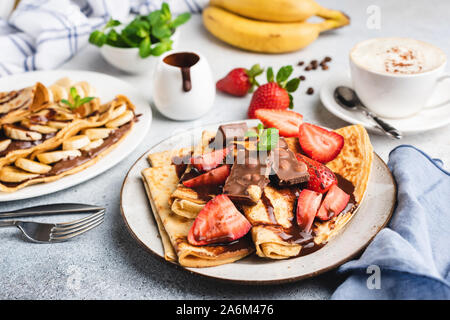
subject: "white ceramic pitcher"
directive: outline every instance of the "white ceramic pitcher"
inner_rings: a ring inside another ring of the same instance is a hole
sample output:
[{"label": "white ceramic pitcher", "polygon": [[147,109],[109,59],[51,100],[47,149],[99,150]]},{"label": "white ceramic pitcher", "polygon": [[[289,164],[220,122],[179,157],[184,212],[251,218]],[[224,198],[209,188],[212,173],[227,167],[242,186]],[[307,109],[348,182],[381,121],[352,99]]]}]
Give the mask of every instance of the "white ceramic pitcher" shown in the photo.
[{"label": "white ceramic pitcher", "polygon": [[200,117],[210,110],[213,104],[215,96],[215,86],[209,65],[205,57],[198,53],[183,51],[171,51],[161,57],[154,73],[152,82],[153,90],[153,98],[156,108],[164,115],[169,118],[176,120],[192,120]]}]

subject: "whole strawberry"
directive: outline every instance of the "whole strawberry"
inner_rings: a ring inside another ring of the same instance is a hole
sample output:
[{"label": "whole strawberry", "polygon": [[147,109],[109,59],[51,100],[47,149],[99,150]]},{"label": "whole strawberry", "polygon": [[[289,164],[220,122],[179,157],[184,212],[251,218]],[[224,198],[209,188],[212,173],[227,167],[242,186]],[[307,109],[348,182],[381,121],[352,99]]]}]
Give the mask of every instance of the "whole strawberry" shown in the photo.
[{"label": "whole strawberry", "polygon": [[283,109],[293,108],[293,98],[290,92],[294,92],[298,87],[300,82],[300,78],[294,78],[288,81],[289,77],[293,71],[293,66],[285,66],[280,69],[276,75],[276,80],[275,82],[273,70],[270,66],[267,70],[267,79],[268,83],[260,86],[258,88],[253,94],[248,111],[248,118],[256,118],[255,111],[262,108],[271,109]]},{"label": "whole strawberry", "polygon": [[255,64],[250,70],[243,68],[236,68],[232,70],[222,79],[217,82],[216,85],[217,90],[236,96],[245,96],[247,93],[252,92],[255,85],[260,86],[254,78],[259,75],[264,71],[259,64]]}]

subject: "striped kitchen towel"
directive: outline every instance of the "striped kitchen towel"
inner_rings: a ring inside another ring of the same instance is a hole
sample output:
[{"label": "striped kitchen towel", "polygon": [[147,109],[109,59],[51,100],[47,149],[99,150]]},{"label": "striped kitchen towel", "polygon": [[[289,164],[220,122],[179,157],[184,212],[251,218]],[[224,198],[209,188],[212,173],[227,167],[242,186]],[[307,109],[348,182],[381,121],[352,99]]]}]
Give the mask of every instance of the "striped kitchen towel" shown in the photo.
[{"label": "striped kitchen towel", "polygon": [[160,8],[162,3],[166,2],[170,5],[172,13],[177,14],[185,12],[200,13],[203,7],[207,4],[209,0],[81,0],[21,0],[7,21],[0,19],[0,77],[7,75],[35,70],[43,70],[56,68],[73,57],[81,49],[87,45],[90,33],[106,23],[110,17],[123,21],[131,14],[144,14]]}]

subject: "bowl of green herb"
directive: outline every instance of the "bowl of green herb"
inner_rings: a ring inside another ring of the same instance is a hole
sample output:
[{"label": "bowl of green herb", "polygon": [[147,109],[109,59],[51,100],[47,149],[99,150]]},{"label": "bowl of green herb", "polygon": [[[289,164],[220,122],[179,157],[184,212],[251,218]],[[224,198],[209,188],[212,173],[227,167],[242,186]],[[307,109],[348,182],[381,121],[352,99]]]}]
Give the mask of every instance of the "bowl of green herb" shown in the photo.
[{"label": "bowl of green herb", "polygon": [[117,68],[130,73],[142,73],[151,72],[154,68],[158,60],[157,58],[164,53],[171,50],[177,38],[177,28],[188,21],[190,18],[190,13],[184,13],[174,17],[172,16],[169,5],[163,2],[161,9],[153,11],[147,15],[138,15],[130,22],[125,24],[111,18],[108,22],[102,29],[93,31],[90,35],[89,42],[94,45],[100,47],[100,51],[105,60]]}]

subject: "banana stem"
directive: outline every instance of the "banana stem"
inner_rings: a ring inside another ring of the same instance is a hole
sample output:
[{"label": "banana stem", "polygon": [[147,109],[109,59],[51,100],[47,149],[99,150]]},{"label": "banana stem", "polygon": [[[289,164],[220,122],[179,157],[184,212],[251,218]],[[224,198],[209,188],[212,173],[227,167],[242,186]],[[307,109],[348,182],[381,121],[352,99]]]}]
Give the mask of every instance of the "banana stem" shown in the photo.
[{"label": "banana stem", "polygon": [[319,24],[319,28],[320,32],[324,32],[324,31],[333,29],[337,28],[342,27],[349,24],[349,19],[343,20],[327,19],[320,23]]},{"label": "banana stem", "polygon": [[350,19],[347,15],[340,11],[328,9],[323,7],[318,7],[316,15],[324,19],[325,19],[320,25],[320,30],[321,32],[332,29],[338,28],[349,24],[350,23]]}]

